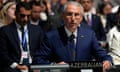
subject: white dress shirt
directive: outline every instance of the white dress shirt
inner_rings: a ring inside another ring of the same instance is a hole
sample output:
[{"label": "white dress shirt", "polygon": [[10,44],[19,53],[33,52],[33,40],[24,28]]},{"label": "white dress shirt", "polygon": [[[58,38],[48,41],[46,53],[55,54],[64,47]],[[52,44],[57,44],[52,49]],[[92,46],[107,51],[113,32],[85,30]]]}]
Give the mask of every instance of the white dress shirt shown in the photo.
[{"label": "white dress shirt", "polygon": [[87,15],[88,15],[90,22],[92,19],[92,13],[90,12],[85,12],[84,15],[85,20],[87,21]]},{"label": "white dress shirt", "polygon": [[74,39],[75,45],[77,41],[77,30],[76,28],[75,32],[71,32],[65,27],[64,27],[68,37],[70,37],[73,33],[75,37]]}]

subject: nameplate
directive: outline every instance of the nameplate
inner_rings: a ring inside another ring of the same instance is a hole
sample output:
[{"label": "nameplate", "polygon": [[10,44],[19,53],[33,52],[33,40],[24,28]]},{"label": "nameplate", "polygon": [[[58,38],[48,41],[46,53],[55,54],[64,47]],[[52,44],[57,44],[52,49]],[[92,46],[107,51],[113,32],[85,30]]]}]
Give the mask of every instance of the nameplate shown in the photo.
[{"label": "nameplate", "polygon": [[72,61],[74,62],[69,62],[70,70],[70,72],[74,71],[77,72],[102,72],[102,62],[96,61]]}]

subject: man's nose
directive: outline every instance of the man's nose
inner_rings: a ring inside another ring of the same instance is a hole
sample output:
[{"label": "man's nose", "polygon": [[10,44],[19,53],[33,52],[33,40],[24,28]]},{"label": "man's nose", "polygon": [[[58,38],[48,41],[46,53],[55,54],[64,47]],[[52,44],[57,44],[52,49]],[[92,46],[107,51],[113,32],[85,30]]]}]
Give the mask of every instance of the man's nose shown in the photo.
[{"label": "man's nose", "polygon": [[73,13],[71,19],[74,20],[75,19],[75,15]]},{"label": "man's nose", "polygon": [[30,19],[28,18],[30,17],[26,16],[24,17],[25,21],[28,21]]}]

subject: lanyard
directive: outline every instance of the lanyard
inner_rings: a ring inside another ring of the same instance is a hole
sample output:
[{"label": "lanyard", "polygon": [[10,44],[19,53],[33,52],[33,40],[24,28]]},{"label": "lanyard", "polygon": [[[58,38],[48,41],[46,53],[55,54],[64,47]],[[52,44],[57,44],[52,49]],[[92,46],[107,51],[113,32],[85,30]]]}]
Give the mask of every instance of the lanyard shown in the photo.
[{"label": "lanyard", "polygon": [[26,40],[27,42],[26,38],[27,40],[26,36],[28,32],[28,29],[25,29],[23,35],[24,33],[23,39],[22,36],[22,32],[20,30],[21,34],[18,33],[19,37],[19,40],[22,47],[24,47]]},{"label": "lanyard", "polygon": [[22,39],[21,37],[21,43],[24,48],[24,45],[25,47],[26,37],[28,30],[27,29],[24,31],[24,35]]}]

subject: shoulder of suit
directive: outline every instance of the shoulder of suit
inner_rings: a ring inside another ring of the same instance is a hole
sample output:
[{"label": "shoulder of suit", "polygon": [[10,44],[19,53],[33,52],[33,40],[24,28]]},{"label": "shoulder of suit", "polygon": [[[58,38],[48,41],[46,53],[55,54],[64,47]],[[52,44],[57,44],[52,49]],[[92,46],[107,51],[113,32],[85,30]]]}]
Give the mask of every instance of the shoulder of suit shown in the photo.
[{"label": "shoulder of suit", "polygon": [[91,27],[84,23],[81,24],[79,29],[89,32],[93,32],[93,29],[92,31]]},{"label": "shoulder of suit", "polygon": [[87,26],[89,25],[84,22],[81,22],[80,27],[81,29],[81,27],[85,29],[91,29],[91,27],[89,26]]},{"label": "shoulder of suit", "polygon": [[62,27],[58,27],[60,28],[53,29],[47,32],[46,35],[46,36],[51,38],[58,37],[59,33],[60,30],[61,32],[63,28]]},{"label": "shoulder of suit", "polygon": [[49,31],[45,34],[49,35],[53,35],[57,33],[57,29],[53,29]]},{"label": "shoulder of suit", "polygon": [[13,22],[7,25],[3,25],[5,26],[0,27],[0,30],[5,30],[9,29],[13,27],[15,23]]},{"label": "shoulder of suit", "polygon": [[41,29],[41,27],[37,25],[29,24],[30,27],[36,29]]}]

